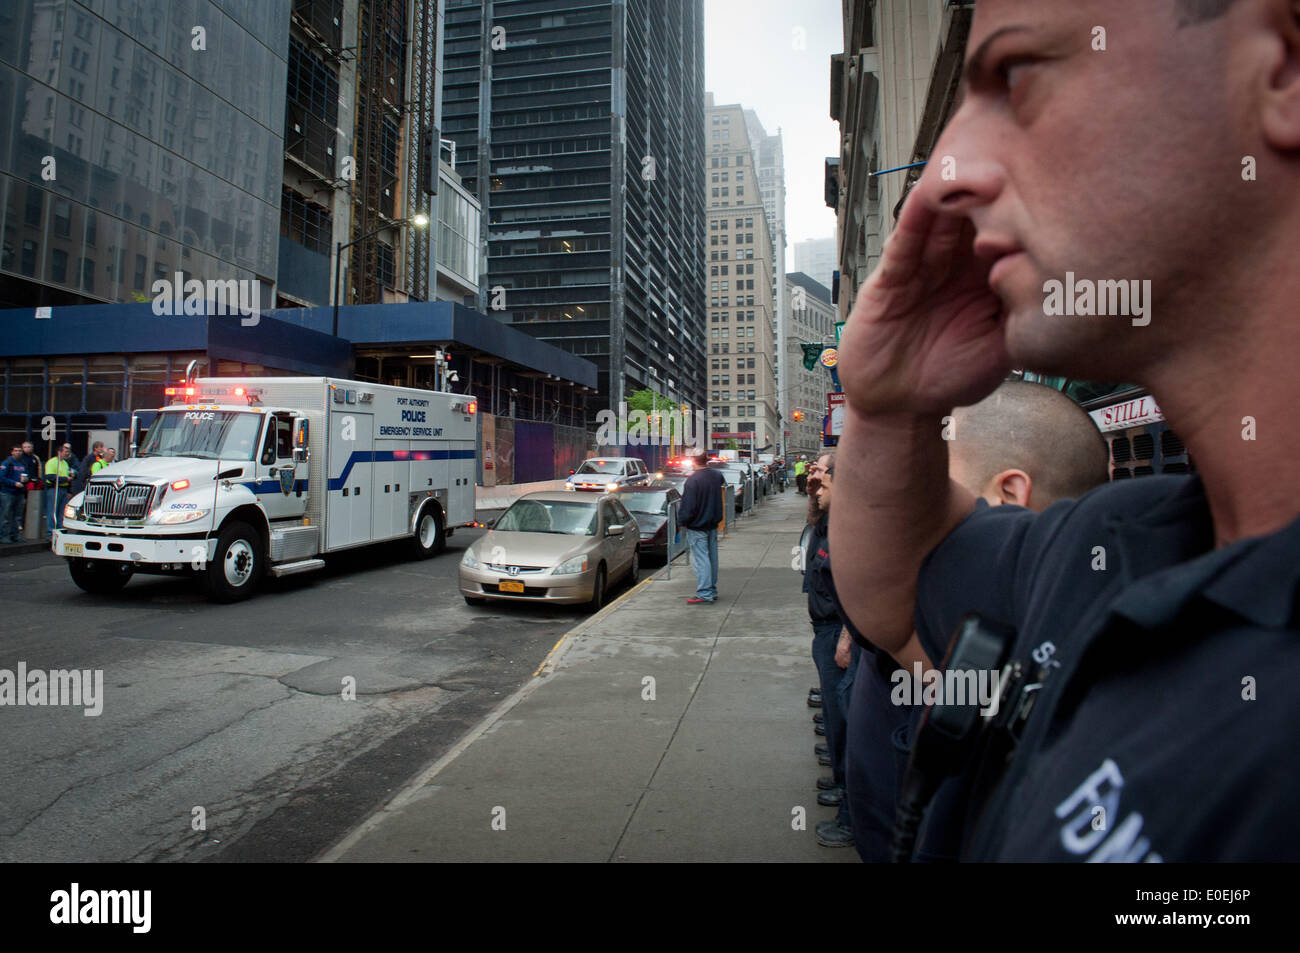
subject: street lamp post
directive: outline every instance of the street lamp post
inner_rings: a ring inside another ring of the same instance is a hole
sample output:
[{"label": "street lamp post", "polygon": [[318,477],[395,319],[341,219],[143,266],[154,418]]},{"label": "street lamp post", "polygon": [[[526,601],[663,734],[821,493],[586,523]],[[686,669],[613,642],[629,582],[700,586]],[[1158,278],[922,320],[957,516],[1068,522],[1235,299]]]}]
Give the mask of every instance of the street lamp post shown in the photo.
[{"label": "street lamp post", "polygon": [[425,228],[429,223],[429,217],[423,213],[418,213],[411,218],[400,220],[392,224],[383,226],[348,243],[336,243],[335,279],[334,284],[332,334],[338,337],[341,272],[342,253],[352,246],[369,239],[393,227],[408,227]]}]

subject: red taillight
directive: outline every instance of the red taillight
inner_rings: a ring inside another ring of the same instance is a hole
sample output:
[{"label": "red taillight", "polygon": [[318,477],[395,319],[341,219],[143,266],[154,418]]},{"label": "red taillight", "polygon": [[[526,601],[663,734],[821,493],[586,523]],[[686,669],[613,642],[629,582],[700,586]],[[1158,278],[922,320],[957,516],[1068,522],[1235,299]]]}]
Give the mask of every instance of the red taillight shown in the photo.
[{"label": "red taillight", "polygon": [[175,491],[180,491],[188,488],[190,484],[188,480],[180,480],[171,483],[170,488]]},{"label": "red taillight", "polygon": [[234,396],[244,396],[246,392],[244,387],[236,387],[233,391]]}]

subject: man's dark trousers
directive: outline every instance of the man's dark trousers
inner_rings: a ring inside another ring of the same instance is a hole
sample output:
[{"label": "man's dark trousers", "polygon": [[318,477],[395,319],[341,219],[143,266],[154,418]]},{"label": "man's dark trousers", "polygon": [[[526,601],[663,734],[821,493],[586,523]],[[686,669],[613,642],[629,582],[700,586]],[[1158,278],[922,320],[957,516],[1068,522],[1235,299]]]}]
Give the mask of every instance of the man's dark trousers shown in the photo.
[{"label": "man's dark trousers", "polygon": [[846,729],[846,713],[839,688],[846,671],[839,668],[835,661],[835,653],[843,627],[840,621],[813,624],[814,634],[812,648],[812,657],[819,673],[826,742],[831,760],[832,776],[836,785],[843,787],[845,782],[844,764]]}]

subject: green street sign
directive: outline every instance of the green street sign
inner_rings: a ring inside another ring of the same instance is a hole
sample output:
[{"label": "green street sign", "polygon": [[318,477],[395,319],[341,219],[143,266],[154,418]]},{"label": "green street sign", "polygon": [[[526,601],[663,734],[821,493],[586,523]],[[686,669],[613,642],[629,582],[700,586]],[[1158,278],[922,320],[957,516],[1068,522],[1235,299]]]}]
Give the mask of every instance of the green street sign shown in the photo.
[{"label": "green street sign", "polygon": [[846,322],[842,321],[835,323],[835,342],[838,349],[839,344],[840,344],[843,328]]}]

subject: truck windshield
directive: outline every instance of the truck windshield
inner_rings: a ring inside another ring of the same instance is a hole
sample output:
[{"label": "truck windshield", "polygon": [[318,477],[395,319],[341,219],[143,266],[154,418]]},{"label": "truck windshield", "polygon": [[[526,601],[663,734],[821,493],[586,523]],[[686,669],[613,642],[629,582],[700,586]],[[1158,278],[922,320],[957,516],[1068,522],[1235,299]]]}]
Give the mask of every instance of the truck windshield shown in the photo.
[{"label": "truck windshield", "polygon": [[204,459],[253,460],[264,415],[246,412],[186,410],[160,413],[148,432],[138,456],[184,456]]}]

